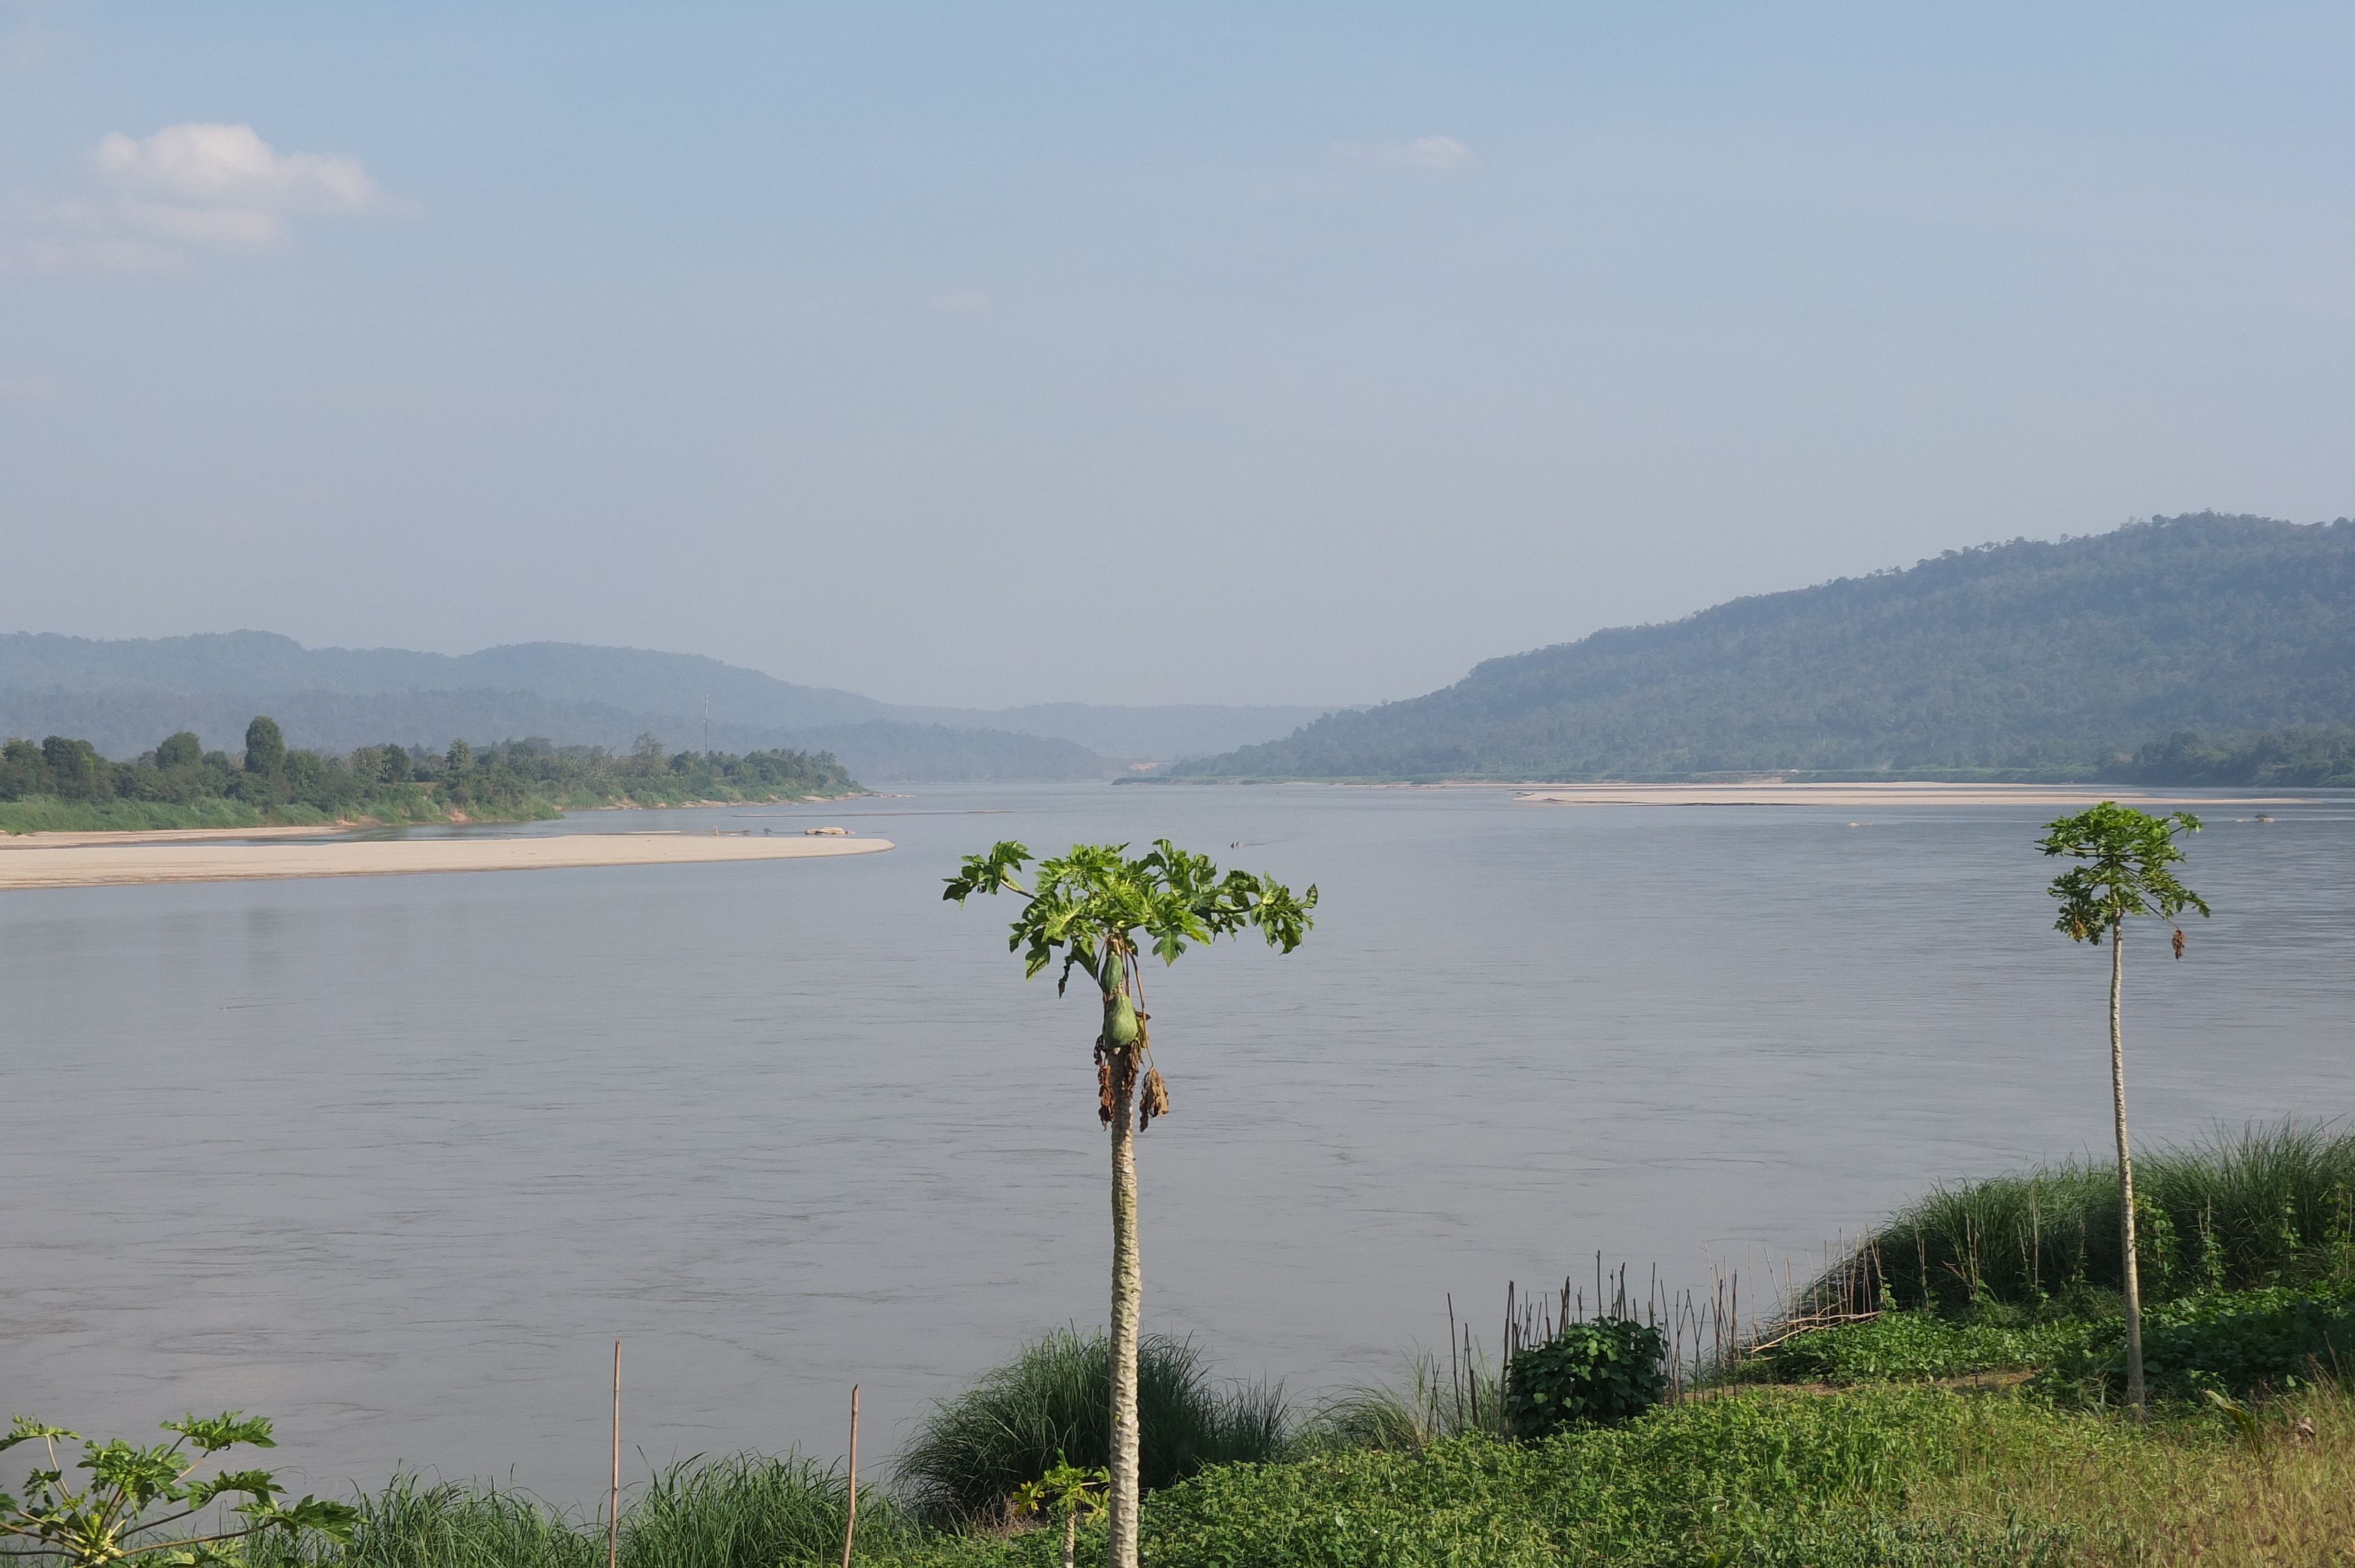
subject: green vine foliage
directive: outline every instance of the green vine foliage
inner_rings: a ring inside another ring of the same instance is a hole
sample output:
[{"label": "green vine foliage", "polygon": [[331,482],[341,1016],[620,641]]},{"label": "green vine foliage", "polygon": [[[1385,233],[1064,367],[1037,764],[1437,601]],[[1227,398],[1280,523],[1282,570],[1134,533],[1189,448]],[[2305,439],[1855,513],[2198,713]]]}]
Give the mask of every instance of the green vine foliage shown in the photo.
[{"label": "green vine foliage", "polygon": [[1565,1326],[1550,1341],[1518,1351],[1511,1359],[1507,1371],[1506,1414],[1515,1436],[1526,1439],[1541,1438],[1571,1426],[1623,1423],[1661,1402],[1666,1393],[1665,1342],[1657,1329],[1630,1319],[1602,1319]]}]

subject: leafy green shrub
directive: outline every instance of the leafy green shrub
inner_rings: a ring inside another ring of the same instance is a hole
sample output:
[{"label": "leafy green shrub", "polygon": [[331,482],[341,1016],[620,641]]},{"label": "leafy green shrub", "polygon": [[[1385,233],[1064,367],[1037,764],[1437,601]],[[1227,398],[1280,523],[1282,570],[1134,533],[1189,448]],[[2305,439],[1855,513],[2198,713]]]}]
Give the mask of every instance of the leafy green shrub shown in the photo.
[{"label": "leafy green shrub", "polygon": [[1788,1381],[1817,1380],[1841,1384],[1877,1380],[1902,1381],[1955,1377],[1987,1371],[2041,1367],[2066,1352],[2082,1334],[2082,1328],[2065,1323],[2012,1326],[1984,1322],[1959,1322],[1916,1311],[1885,1313],[1871,1320],[1817,1330],[1785,1341],[1761,1358],[1774,1377]]},{"label": "leafy green shrub", "polygon": [[[2144,1314],[2144,1356],[2147,1380],[2154,1391],[2186,1398],[2206,1389],[2232,1394],[2289,1390],[2355,1369],[2355,1288],[2310,1292],[2274,1287],[2252,1291],[2210,1294],[2152,1306]],[[2056,1361],[2051,1376],[2060,1385],[2115,1390],[2125,1383],[2124,1323],[2106,1319],[2083,1333],[2073,1349]]]},{"label": "leafy green shrub", "polygon": [[[941,1403],[924,1421],[898,1465],[897,1479],[912,1503],[935,1516],[970,1519],[999,1514],[1015,1490],[1062,1462],[1089,1467],[1108,1464],[1110,1442],[1110,1361],[1107,1339],[1067,1329],[1050,1333],[959,1397]],[[1213,1387],[1200,1354],[1188,1341],[1147,1335],[1140,1345],[1138,1400],[1142,1485],[1148,1489],[1167,1487],[1209,1465],[1279,1458],[1289,1449],[1290,1416],[1280,1390],[1258,1386]]]},{"label": "leafy green shrub", "polygon": [[1660,1403],[1666,1393],[1665,1342],[1659,1330],[1632,1319],[1603,1319],[1564,1325],[1550,1341],[1516,1351],[1508,1366],[1505,1393],[1506,1415],[1515,1436],[1540,1439],[1572,1425],[1621,1423]]}]

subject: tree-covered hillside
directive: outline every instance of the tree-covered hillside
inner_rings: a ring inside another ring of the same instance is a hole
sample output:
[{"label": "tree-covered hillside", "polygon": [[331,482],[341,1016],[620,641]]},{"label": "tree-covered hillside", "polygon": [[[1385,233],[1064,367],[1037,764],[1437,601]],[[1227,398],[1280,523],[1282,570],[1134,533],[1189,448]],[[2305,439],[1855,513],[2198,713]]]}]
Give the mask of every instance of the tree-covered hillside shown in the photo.
[{"label": "tree-covered hillside", "polygon": [[2109,534],[2050,543],[2021,541],[1948,553],[1912,567],[1729,602],[1674,623],[1604,630],[1579,641],[1487,662],[1459,683],[1420,698],[1327,717],[1284,739],[1173,767],[1171,776],[1332,778],[1495,777],[1553,779],[1773,769],[2097,768],[2173,730],[2246,731],[2340,723],[2355,717],[2355,521],[2302,526],[2262,518],[2203,514],[2133,524]]}]

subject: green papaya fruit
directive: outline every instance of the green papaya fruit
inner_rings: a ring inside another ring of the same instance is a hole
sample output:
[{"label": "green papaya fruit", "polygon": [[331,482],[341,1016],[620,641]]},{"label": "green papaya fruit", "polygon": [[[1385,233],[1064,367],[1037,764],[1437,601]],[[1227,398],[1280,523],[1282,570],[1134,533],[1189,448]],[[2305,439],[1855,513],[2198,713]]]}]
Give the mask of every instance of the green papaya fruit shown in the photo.
[{"label": "green papaya fruit", "polygon": [[1126,993],[1117,992],[1105,998],[1103,1036],[1107,1045],[1118,1049],[1124,1049],[1135,1044],[1138,1037],[1139,1028],[1134,1006]]}]

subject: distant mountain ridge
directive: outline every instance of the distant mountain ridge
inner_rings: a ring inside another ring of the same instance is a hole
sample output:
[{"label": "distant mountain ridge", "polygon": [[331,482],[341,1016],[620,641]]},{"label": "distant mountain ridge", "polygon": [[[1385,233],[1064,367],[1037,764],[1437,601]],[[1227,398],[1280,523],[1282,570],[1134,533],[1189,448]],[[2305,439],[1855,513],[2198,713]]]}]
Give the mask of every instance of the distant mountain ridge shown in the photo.
[{"label": "distant mountain ridge", "polygon": [[823,749],[831,742],[854,774],[868,779],[1083,779],[1120,774],[1125,758],[1157,759],[1209,752],[1285,733],[1329,710],[1316,707],[1103,707],[1067,703],[994,712],[894,705],[847,691],[800,685],[703,656],[555,642],[506,645],[458,656],[395,649],[307,648],[282,635],[251,630],[149,640],[99,641],[48,633],[0,633],[0,733],[89,737],[106,756],[134,756],[176,728],[196,728],[208,745],[233,748],[251,714],[270,711],[295,744],[336,751],[389,739],[442,744],[455,735],[481,740],[541,736],[559,743],[628,747],[639,733],[654,732],[676,748],[700,747],[707,696],[715,747]]},{"label": "distant mountain ridge", "polygon": [[1577,641],[1486,662],[1458,683],[1419,698],[1327,716],[1286,738],[1172,765],[1170,777],[1562,779],[1725,771],[2093,767],[2171,730],[2268,730],[2355,720],[2355,521],[2300,525],[2271,519],[2199,513],[2056,543],[2020,540],[1948,553],[1909,568],[1731,601],[1673,623],[1607,630]]}]

